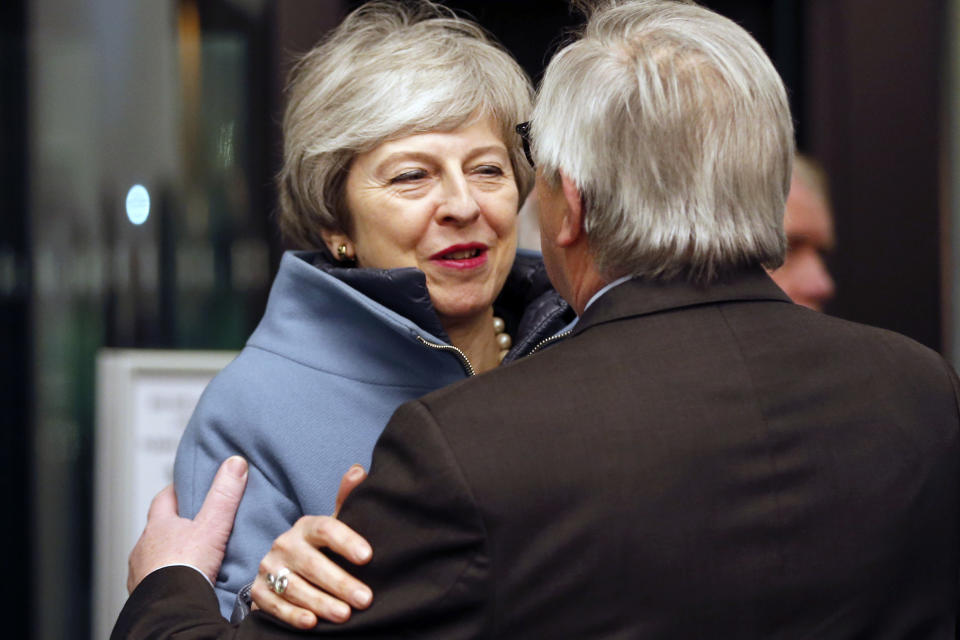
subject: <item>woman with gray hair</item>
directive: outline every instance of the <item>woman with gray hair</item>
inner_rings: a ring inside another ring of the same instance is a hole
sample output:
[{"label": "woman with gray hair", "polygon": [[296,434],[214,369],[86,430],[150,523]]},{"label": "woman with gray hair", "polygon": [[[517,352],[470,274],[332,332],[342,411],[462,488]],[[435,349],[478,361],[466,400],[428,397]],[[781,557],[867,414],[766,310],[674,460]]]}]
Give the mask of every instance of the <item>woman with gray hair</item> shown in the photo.
[{"label": "woman with gray hair", "polygon": [[[513,127],[530,114],[532,89],[522,69],[480,27],[429,1],[369,3],[358,9],[294,67],[284,122],[284,164],[280,176],[280,229],[300,249],[284,254],[263,319],[238,358],[209,384],[186,430],[177,453],[175,479],[180,515],[194,518],[221,460],[238,453],[249,461],[249,479],[215,587],[224,615],[233,609],[237,594],[257,576],[259,563],[273,540],[305,514],[331,514],[342,474],[354,463],[368,464],[373,445],[395,408],[405,401],[527,354],[574,319],[571,311],[551,287],[537,255],[516,254],[516,215],[519,201],[530,191],[533,177]],[[270,574],[271,593],[295,598],[304,583],[295,573]]]}]

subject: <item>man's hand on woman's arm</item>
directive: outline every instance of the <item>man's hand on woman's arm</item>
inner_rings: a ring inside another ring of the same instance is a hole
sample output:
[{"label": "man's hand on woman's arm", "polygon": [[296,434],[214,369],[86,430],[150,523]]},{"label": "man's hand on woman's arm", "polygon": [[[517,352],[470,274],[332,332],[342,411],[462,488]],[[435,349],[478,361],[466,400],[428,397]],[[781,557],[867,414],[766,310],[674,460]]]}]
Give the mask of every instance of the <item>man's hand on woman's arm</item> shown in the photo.
[{"label": "man's hand on woman's arm", "polygon": [[217,577],[237,510],[245,488],[248,473],[247,462],[237,455],[229,458],[220,466],[205,500],[195,519],[182,518],[177,515],[177,499],[172,485],[167,486],[154,499],[149,510],[147,523],[140,538],[129,556],[127,587],[130,593],[150,573],[159,568],[170,565],[183,564],[198,568],[213,583]]},{"label": "man's hand on woman's arm", "polygon": [[[316,625],[319,617],[334,622],[344,622],[351,616],[351,607],[364,610],[372,602],[372,593],[368,587],[351,576],[320,552],[318,548],[326,548],[356,564],[364,564],[372,558],[372,549],[365,539],[337,519],[341,505],[350,492],[367,477],[361,466],[355,464],[344,475],[338,492],[335,513],[331,516],[305,516],[300,518],[293,527],[275,540],[271,549],[260,563],[259,573],[251,591],[255,606],[298,628],[307,629]],[[285,587],[279,595],[266,581],[267,574],[276,576],[285,568],[289,571]]]}]

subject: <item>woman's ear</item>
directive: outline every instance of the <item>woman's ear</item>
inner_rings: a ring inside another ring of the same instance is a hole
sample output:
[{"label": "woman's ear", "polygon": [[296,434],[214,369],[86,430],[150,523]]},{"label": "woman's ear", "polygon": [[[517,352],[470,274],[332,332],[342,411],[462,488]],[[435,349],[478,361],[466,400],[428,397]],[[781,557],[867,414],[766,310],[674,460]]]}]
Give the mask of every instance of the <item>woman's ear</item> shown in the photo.
[{"label": "woman's ear", "polygon": [[325,244],[333,257],[340,262],[353,262],[356,258],[356,253],[353,244],[347,236],[341,232],[323,231],[321,233]]}]

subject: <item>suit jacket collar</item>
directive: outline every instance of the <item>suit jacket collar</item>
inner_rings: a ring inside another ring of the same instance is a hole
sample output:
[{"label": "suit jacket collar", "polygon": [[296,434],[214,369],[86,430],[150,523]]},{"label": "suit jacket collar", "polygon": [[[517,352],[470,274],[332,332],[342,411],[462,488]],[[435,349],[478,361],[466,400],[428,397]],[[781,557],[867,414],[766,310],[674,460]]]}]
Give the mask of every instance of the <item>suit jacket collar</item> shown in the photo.
[{"label": "suit jacket collar", "polygon": [[646,315],[669,310],[708,304],[739,301],[764,300],[791,303],[790,299],[772,280],[763,269],[756,268],[737,272],[709,285],[697,285],[683,279],[664,281],[652,281],[639,278],[634,278],[615,287],[596,300],[582,315],[573,330],[574,336],[592,326],[629,317]]}]

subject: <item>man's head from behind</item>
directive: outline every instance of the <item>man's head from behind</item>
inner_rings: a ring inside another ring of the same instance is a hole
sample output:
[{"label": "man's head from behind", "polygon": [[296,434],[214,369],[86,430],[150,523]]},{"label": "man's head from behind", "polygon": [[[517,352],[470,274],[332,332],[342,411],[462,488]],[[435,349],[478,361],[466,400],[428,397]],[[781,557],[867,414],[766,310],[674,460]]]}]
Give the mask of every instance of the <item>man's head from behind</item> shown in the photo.
[{"label": "man's head from behind", "polygon": [[[575,186],[583,204],[582,224],[594,263],[607,280],[628,274],[652,278],[685,277],[705,284],[733,269],[756,265],[774,268],[782,262],[785,244],[782,226],[783,207],[789,187],[793,149],[792,122],[783,82],[758,44],[737,24],[695,4],[664,0],[604,3],[591,17],[581,39],[563,49],[552,59],[542,83],[532,121],[533,155],[546,190],[561,190],[562,177]],[[541,193],[541,206],[550,199]]]},{"label": "man's head from behind", "polygon": [[823,254],[833,249],[835,241],[826,175],[820,166],[810,159],[798,154],[795,159],[791,187],[787,201],[784,222],[788,245],[786,257],[782,266],[771,273],[771,278],[797,303],[818,311],[833,297],[835,290],[834,282],[825,264]]}]

